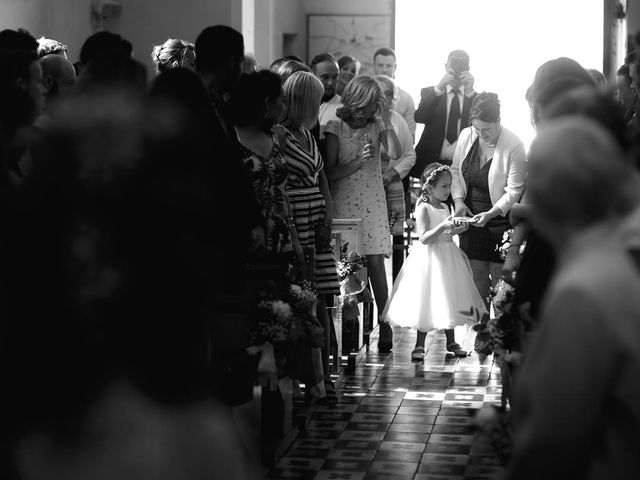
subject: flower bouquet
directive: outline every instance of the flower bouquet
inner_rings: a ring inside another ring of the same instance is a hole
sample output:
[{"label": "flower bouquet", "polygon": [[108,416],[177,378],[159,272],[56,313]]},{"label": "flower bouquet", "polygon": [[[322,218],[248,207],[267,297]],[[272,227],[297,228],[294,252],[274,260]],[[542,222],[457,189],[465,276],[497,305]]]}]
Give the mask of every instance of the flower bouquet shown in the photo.
[{"label": "flower bouquet", "polygon": [[349,242],[345,242],[341,249],[340,260],[337,265],[337,271],[339,279],[341,282],[351,275],[357,273],[362,267],[366,266],[366,261],[365,257],[359,255],[357,252],[348,250]]},{"label": "flower bouquet", "polygon": [[280,346],[288,340],[293,316],[292,306],[283,301],[271,298],[264,298],[258,304],[255,312],[256,324],[250,332],[250,346],[246,351],[251,355],[261,354],[257,370],[260,385],[267,386],[273,391],[277,390],[278,370],[273,346]]}]

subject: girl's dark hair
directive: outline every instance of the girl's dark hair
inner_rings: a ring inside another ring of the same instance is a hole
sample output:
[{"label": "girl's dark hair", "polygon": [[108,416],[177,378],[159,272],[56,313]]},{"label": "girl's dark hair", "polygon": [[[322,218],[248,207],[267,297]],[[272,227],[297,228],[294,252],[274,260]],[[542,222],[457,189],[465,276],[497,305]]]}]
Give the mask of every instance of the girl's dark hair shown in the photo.
[{"label": "girl's dark hair", "polygon": [[427,187],[429,185],[434,186],[443,176],[447,175],[451,175],[451,173],[448,166],[437,162],[435,162],[428,165],[424,170],[421,176],[421,199],[426,202],[428,198]]},{"label": "girl's dark hair", "polygon": [[473,120],[480,120],[486,122],[493,123],[500,120],[500,103],[497,94],[490,92],[482,92],[475,97],[471,106],[470,119]]},{"label": "girl's dark hair", "polygon": [[260,70],[260,71],[247,74],[241,76],[237,83],[235,91],[232,96],[230,106],[231,113],[234,124],[240,127],[246,126],[254,122],[263,118],[266,113],[265,99],[274,99],[278,97],[282,94],[282,86],[281,77],[277,74],[268,70]]}]

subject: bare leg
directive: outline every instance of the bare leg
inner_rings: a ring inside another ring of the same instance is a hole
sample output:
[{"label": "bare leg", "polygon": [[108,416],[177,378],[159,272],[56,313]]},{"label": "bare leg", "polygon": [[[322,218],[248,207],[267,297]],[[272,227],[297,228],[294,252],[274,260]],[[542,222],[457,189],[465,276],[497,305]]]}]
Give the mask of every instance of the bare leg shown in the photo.
[{"label": "bare leg", "polygon": [[[384,309],[388,298],[388,288],[383,254],[377,255],[367,255],[367,263],[368,273],[375,298],[378,314],[379,316]],[[385,322],[379,321],[379,342],[378,344],[379,350],[388,352],[391,348],[393,340],[393,331],[390,325]]]}]

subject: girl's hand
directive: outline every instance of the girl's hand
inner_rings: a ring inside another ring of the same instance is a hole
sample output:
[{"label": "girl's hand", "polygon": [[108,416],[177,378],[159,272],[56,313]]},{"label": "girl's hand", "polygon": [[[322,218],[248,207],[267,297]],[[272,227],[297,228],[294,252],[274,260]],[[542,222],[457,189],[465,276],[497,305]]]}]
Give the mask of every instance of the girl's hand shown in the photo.
[{"label": "girl's hand", "polygon": [[468,223],[464,223],[456,222],[456,224],[455,228],[453,228],[451,233],[454,235],[457,235],[464,232],[468,230],[469,226],[469,224]]},{"label": "girl's hand", "polygon": [[444,230],[453,230],[459,223],[453,219],[453,215],[451,215],[442,221],[441,225]]}]

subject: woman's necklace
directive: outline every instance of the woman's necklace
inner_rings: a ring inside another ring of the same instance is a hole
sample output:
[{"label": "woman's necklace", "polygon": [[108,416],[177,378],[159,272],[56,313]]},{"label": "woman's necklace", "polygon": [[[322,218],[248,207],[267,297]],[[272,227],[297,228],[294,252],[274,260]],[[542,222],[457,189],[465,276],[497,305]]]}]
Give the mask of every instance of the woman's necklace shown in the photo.
[{"label": "woman's necklace", "polygon": [[487,143],[487,146],[491,148],[493,148],[496,146],[499,139],[502,131],[502,127],[501,126],[497,135],[493,141],[491,143]]}]

